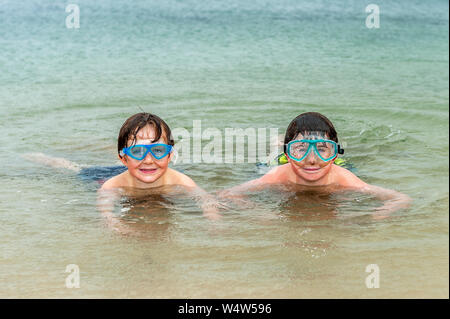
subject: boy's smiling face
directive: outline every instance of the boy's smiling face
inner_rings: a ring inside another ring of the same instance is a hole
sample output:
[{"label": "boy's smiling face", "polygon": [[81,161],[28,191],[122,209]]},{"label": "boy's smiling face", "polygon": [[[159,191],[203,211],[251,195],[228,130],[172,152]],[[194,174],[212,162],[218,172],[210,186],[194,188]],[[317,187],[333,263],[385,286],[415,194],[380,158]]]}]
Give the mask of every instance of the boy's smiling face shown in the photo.
[{"label": "boy's smiling face", "polygon": [[[293,171],[300,180],[300,182],[306,182],[306,184],[317,184],[328,175],[332,167],[333,160],[325,162],[319,158],[312,149],[303,160],[299,162],[291,159],[289,156],[287,157]],[[303,134],[299,133],[294,140],[299,140],[303,139],[310,140],[324,139],[328,139],[328,136],[322,132],[307,132]]]},{"label": "boy's smiling face", "polygon": [[[172,157],[172,153],[170,153],[166,156],[158,160],[153,157],[150,152],[149,152],[143,160],[137,160],[125,155],[125,156],[119,158],[124,165],[127,166],[129,174],[137,180],[136,186],[139,186],[143,188],[148,187],[151,182],[153,187],[158,185],[152,184],[160,179],[165,173],[167,171],[168,165]],[[153,126],[147,125],[138,131],[136,135],[136,145],[140,144],[147,145],[158,143],[168,144],[165,138],[165,131],[157,141],[154,140],[156,134]],[[129,139],[128,142],[127,147],[133,146],[133,139]],[[163,181],[159,181],[161,182],[156,184],[162,184]]]}]

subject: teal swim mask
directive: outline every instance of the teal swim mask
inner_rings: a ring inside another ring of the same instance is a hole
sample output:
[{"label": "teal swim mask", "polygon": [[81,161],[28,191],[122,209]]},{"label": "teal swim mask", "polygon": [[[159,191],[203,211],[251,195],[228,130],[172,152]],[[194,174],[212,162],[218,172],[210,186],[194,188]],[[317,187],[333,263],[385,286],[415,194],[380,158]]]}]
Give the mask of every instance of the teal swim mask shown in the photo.
[{"label": "teal swim mask", "polygon": [[162,144],[157,144],[143,145],[136,145],[129,147],[123,148],[119,155],[127,155],[134,159],[139,160],[143,160],[149,152],[156,160],[162,159],[170,153],[172,149],[172,145]]},{"label": "teal swim mask", "polygon": [[336,158],[337,154],[343,154],[345,150],[341,148],[340,145],[333,141],[324,139],[302,139],[300,140],[294,140],[289,142],[286,146],[286,153],[288,157],[294,160],[299,162],[303,160],[307,157],[310,152],[314,152],[322,161],[327,162],[335,158]]}]

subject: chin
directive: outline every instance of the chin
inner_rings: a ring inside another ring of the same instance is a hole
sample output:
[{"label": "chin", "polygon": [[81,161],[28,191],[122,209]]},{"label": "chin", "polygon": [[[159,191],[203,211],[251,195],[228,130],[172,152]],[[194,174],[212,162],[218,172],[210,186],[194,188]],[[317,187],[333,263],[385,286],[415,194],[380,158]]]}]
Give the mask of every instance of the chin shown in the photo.
[{"label": "chin", "polygon": [[307,181],[314,182],[319,180],[324,177],[324,174],[321,172],[313,174],[305,173],[297,174],[298,176]]},{"label": "chin", "polygon": [[134,177],[143,183],[153,183],[157,181],[163,174],[163,172],[162,172],[158,170],[158,171],[152,174],[147,174],[137,171],[139,172],[135,172]]},{"label": "chin", "polygon": [[141,174],[139,179],[143,182],[148,183],[152,183],[157,181],[163,174],[158,172],[159,173],[152,176],[148,176],[144,175]]},{"label": "chin", "polygon": [[316,182],[323,178],[328,172],[327,167],[321,167],[317,172],[311,173],[306,172],[303,168],[296,166],[295,167],[294,171],[297,176],[303,180],[309,182]]},{"label": "chin", "polygon": [[159,178],[159,176],[157,177],[140,177],[138,178],[141,182],[149,184],[152,183],[156,182]]}]

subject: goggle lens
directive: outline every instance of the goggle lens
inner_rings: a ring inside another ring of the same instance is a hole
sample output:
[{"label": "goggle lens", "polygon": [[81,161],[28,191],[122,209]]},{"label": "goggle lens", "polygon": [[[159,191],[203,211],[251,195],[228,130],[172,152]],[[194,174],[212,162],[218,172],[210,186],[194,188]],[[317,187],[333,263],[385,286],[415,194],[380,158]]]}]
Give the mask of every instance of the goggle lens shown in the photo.
[{"label": "goggle lens", "polygon": [[299,161],[303,160],[307,156],[309,152],[313,151],[317,155],[323,160],[326,161],[330,160],[336,156],[337,152],[337,147],[335,143],[331,141],[313,141],[302,140],[300,141],[296,141],[289,143],[288,148],[288,155],[292,158]]},{"label": "goggle lens", "polygon": [[167,147],[163,145],[158,145],[151,148],[151,150],[152,154],[157,158],[161,158],[165,155],[167,151]]},{"label": "goggle lens", "polygon": [[125,154],[126,154],[137,160],[143,160],[147,155],[150,152],[154,158],[159,159],[163,158],[164,157],[171,151],[171,147],[170,145],[160,144],[157,144],[153,145],[138,145],[132,146],[123,150]]},{"label": "goggle lens", "polygon": [[146,156],[147,150],[147,148],[143,146],[134,146],[129,149],[129,154],[133,157],[140,159],[142,159]]}]

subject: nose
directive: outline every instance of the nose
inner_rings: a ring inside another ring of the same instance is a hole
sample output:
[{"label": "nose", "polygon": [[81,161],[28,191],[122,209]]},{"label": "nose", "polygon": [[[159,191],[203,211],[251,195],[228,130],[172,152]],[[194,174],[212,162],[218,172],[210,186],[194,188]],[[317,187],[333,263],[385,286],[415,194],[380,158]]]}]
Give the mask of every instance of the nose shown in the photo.
[{"label": "nose", "polygon": [[315,164],[317,160],[317,157],[313,149],[311,148],[305,159],[305,161],[309,164]]},{"label": "nose", "polygon": [[153,157],[149,151],[148,153],[142,161],[144,163],[149,164],[153,163],[154,160]]}]

